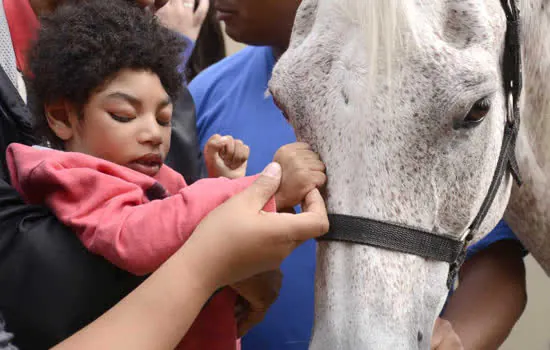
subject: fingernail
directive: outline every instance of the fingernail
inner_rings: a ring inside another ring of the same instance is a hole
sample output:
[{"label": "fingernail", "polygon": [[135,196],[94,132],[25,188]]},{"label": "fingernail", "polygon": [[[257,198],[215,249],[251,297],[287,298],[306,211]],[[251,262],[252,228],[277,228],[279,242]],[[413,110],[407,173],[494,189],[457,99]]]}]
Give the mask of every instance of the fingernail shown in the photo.
[{"label": "fingernail", "polygon": [[279,177],[281,173],[281,167],[278,163],[274,162],[272,163],[271,163],[264,169],[263,174],[270,177]]}]

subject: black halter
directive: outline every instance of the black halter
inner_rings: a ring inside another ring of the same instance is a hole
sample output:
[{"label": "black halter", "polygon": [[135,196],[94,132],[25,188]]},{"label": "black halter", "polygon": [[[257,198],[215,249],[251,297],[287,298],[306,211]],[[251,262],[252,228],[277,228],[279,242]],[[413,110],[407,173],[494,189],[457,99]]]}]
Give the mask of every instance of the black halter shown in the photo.
[{"label": "black halter", "polygon": [[515,0],[500,0],[507,19],[502,70],[506,105],[507,121],[505,127],[503,141],[499,157],[490,187],[477,215],[465,233],[460,237],[437,235],[433,233],[400,225],[363,218],[335,214],[329,215],[330,225],[330,231],[319,240],[333,240],[368,245],[401,252],[450,263],[450,267],[447,285],[450,289],[464,260],[467,246],[479,228],[492,204],[505,174],[510,171],[517,184],[522,185],[515,155],[515,146],[520,124],[519,101],[522,85],[521,60],[519,29],[519,11]]}]

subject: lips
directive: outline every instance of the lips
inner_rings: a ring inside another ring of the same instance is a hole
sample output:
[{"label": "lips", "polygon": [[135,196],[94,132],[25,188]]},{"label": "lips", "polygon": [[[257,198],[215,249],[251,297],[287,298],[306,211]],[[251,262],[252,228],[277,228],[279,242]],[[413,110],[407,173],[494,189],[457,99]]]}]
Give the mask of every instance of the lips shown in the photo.
[{"label": "lips", "polygon": [[126,166],[131,169],[152,177],[156,175],[160,169],[163,163],[163,160],[160,154],[150,153],[133,161]]},{"label": "lips", "polygon": [[226,21],[235,15],[237,11],[236,10],[222,4],[220,6],[219,2],[216,2],[215,8],[216,12],[216,16],[219,21]]}]

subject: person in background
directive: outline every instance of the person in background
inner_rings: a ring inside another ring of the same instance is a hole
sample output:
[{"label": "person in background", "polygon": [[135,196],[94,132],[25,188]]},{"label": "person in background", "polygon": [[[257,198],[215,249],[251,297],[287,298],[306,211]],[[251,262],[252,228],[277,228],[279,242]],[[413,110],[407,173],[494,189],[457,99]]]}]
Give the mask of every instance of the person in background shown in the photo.
[{"label": "person in background", "polygon": [[[212,134],[227,133],[242,140],[251,147],[248,170],[252,174],[260,170],[271,161],[274,153],[282,146],[296,141],[294,131],[274,103],[271,96],[266,96],[267,86],[275,63],[288,46],[294,19],[300,0],[216,0],[214,5],[218,19],[225,23],[225,32],[236,41],[250,45],[239,52],[206,69],[190,83],[189,88],[197,107],[197,128],[201,145],[205,144]],[[440,320],[436,323],[434,349],[445,350],[447,337],[453,345],[457,336],[467,348],[481,348],[475,344],[494,344],[502,342],[523,311],[526,300],[526,288],[522,246],[508,227],[505,226],[490,233],[487,239],[478,245],[479,253],[470,256],[460,273],[460,287],[450,298],[443,317],[449,319],[450,323]],[[315,241],[309,241],[291,254],[281,265],[284,278],[279,297],[267,313],[263,322],[251,330],[243,339],[243,350],[269,349],[280,350],[307,349],[313,325],[315,256]],[[465,300],[479,300],[481,303],[466,303]],[[486,297],[491,298],[491,302],[482,302]],[[444,327],[443,332],[439,333],[438,326]],[[489,291],[498,291],[490,296]],[[490,317],[492,322],[484,322]]]},{"label": "person in background", "polygon": [[224,58],[226,55],[224,38],[220,23],[217,19],[214,8],[209,4],[209,0],[200,0],[194,5],[194,1],[186,0],[169,0],[166,6],[159,10],[156,15],[166,27],[180,34],[186,43],[186,48],[183,53],[182,64],[182,69],[185,73],[187,82],[189,82],[204,69]]}]

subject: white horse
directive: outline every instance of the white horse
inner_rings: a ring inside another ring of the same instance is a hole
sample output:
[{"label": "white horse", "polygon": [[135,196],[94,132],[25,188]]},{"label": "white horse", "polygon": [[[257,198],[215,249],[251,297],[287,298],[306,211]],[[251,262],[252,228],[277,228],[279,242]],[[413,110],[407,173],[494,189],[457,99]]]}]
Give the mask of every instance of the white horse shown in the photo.
[{"label": "white horse", "polygon": [[[504,95],[502,66],[507,22],[500,0],[303,0],[298,12],[289,49],[279,60],[270,83],[270,91],[293,125],[299,138],[313,145],[327,165],[328,183],[327,205],[330,213],[349,215],[413,227],[439,235],[451,235],[458,239],[467,230],[478,213],[492,181],[503,140],[507,101]],[[447,295],[448,263],[366,245],[321,241],[318,246],[314,327],[311,349],[428,349],[433,326]],[[550,272],[550,191],[548,176],[550,169],[550,88],[550,41],[546,38],[550,25],[550,2],[546,0],[520,0],[524,78],[521,131],[517,143],[517,156],[524,182],[520,190],[514,185],[506,217],[525,245],[546,270]],[[509,201],[512,179],[508,172],[499,184],[495,198],[476,235],[477,240],[492,229],[503,215]]]}]

